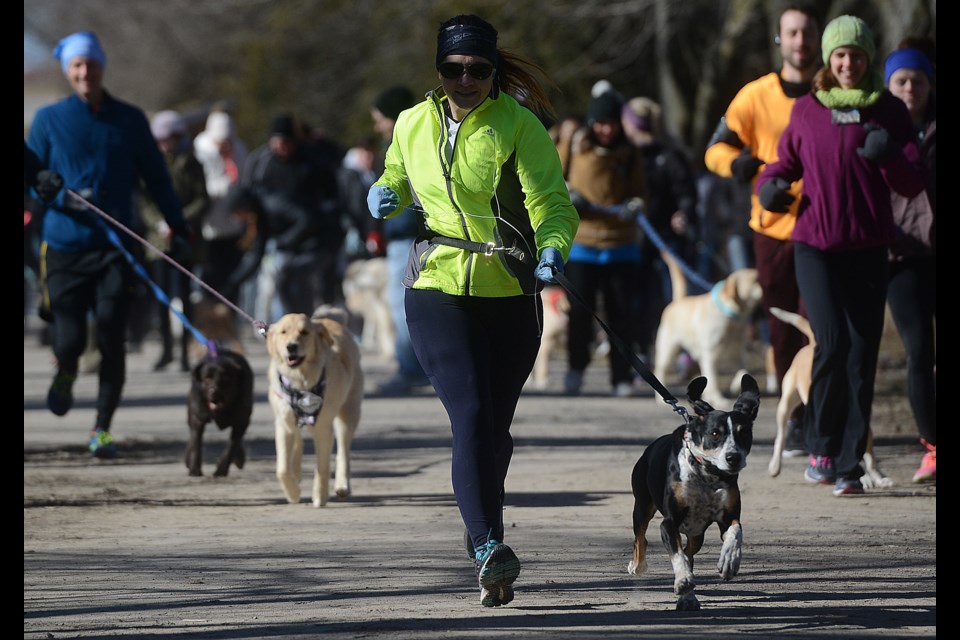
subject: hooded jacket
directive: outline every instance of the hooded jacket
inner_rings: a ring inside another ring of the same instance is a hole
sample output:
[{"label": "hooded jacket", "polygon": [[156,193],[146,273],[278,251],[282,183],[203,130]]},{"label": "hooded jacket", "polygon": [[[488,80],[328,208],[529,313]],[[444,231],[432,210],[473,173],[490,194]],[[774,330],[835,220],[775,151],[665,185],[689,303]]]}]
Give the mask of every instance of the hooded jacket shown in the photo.
[{"label": "hooded jacket", "polygon": [[[798,98],[793,107],[789,123],[778,143],[778,161],[766,166],[756,182],[756,193],[767,182],[778,177],[792,183],[803,177],[803,193],[791,239],[824,251],[851,251],[889,246],[894,241],[895,229],[891,204],[891,190],[907,197],[914,197],[926,187],[926,170],[921,160],[909,113],[901,100],[885,91],[876,103],[859,111],[859,122],[835,124],[832,110],[819,102],[812,93]],[[886,129],[897,148],[884,160],[878,162],[861,157],[856,150],[863,147],[868,122]]]},{"label": "hooded jacket", "polygon": [[[446,154],[447,127],[442,90],[428,92],[427,99],[399,115],[386,157],[384,173],[375,184],[389,187],[400,196],[400,207],[387,217],[397,215],[413,202],[419,227],[403,282],[406,287],[437,290],[456,296],[503,297],[534,293],[540,288],[533,274],[541,249],[551,245],[566,259],[579,222],[564,182],[558,154],[546,130],[534,114],[506,93],[483,101],[462,119],[449,163]],[[434,241],[437,237],[488,244],[496,249],[484,254]],[[516,248],[512,255],[500,248]]]}]

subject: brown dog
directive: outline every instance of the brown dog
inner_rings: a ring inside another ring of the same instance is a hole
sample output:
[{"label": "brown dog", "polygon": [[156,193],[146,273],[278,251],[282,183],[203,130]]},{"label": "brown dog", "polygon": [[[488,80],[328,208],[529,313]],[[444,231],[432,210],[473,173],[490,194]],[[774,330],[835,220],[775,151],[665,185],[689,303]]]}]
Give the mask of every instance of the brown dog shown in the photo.
[{"label": "brown dog", "polygon": [[[781,394],[776,413],[777,432],[772,456],[768,466],[769,475],[777,477],[781,469],[781,462],[786,441],[788,419],[797,406],[808,402],[812,372],[814,351],[816,344],[815,337],[808,320],[801,315],[771,306],[770,312],[779,319],[794,326],[808,338],[809,343],[798,351],[784,376],[781,388]],[[893,481],[879,470],[873,450],[872,431],[868,436],[866,453],[863,458],[865,474],[860,480],[865,488],[893,487]]]},{"label": "brown dog", "polygon": [[704,400],[715,406],[730,405],[719,390],[730,387],[735,371],[741,369],[747,327],[754,312],[760,304],[762,291],[758,281],[756,268],[737,269],[714,286],[713,291],[698,295],[677,297],[664,308],[656,337],[654,375],[663,382],[681,350],[686,351],[699,365],[701,373],[712,382],[711,389],[704,391]]},{"label": "brown dog", "polygon": [[242,444],[242,439],[250,423],[254,400],[254,374],[244,355],[225,349],[221,349],[209,354],[193,368],[188,403],[188,425],[190,431],[185,460],[190,476],[202,476],[202,440],[206,423],[213,422],[222,430],[231,428],[229,445],[218,461],[214,476],[227,476],[231,463],[242,469],[245,462],[245,454]]},{"label": "brown dog", "polygon": [[315,442],[316,464],[312,494],[312,506],[319,507],[326,505],[329,496],[330,458],[336,440],[336,461],[334,491],[339,498],[346,498],[350,493],[350,447],[359,422],[364,389],[359,350],[355,337],[343,323],[342,310],[338,319],[294,314],[285,315],[267,329],[266,342],[269,358],[268,378],[269,390],[268,398],[275,417],[275,434],[277,461],[276,476],[289,503],[298,503],[300,499],[300,485],[304,444],[301,428],[308,427]]},{"label": "brown dog", "polygon": [[531,387],[538,390],[546,390],[549,380],[549,364],[552,356],[558,352],[565,353],[569,318],[570,303],[565,290],[559,286],[546,286],[541,293],[543,304],[543,321],[541,341],[537,357],[530,378]]}]

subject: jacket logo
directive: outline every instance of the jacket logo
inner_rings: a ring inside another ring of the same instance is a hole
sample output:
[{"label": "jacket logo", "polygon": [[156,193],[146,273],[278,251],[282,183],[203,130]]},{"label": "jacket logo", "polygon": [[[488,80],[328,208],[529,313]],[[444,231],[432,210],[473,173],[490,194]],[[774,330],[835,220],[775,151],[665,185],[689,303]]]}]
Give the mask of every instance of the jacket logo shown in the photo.
[{"label": "jacket logo", "polygon": [[494,130],[490,128],[487,129],[483,131],[484,136],[485,135],[494,136],[495,134]]}]

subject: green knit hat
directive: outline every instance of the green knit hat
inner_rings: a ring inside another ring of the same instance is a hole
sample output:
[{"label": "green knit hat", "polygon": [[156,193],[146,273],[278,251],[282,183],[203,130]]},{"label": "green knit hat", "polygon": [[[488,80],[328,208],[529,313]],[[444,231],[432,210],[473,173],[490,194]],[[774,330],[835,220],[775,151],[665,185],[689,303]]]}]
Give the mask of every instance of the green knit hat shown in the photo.
[{"label": "green knit hat", "polygon": [[821,49],[824,64],[829,65],[829,57],[835,49],[842,46],[855,46],[861,49],[867,54],[868,63],[872,63],[876,51],[874,41],[874,36],[866,23],[860,18],[850,15],[844,15],[836,18],[827,25],[823,32]]}]

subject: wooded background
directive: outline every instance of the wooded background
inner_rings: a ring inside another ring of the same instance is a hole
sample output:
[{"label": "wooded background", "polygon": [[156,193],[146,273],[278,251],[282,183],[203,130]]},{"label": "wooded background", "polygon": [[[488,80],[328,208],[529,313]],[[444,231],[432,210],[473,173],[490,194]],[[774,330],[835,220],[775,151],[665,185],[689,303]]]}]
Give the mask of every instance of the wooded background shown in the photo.
[{"label": "wooded background", "polygon": [[[200,118],[213,103],[226,102],[232,106],[242,136],[252,148],[265,140],[271,115],[289,109],[345,147],[371,131],[369,105],[384,88],[404,83],[420,95],[438,84],[433,64],[438,24],[457,13],[478,13],[499,30],[500,45],[543,64],[562,89],[552,97],[559,115],[584,112],[593,82],[606,77],[627,98],[644,94],[662,103],[668,130],[688,147],[697,163],[702,161],[702,151],[726,105],[743,84],[781,65],[774,40],[781,0],[533,0],[175,0],[24,0],[24,34],[46,46],[48,53],[40,68],[59,69],[49,52],[61,37],[78,30],[96,31],[108,56],[105,85],[112,93],[151,112],[172,107]],[[859,15],[870,24],[877,38],[878,62],[906,36],[936,36],[936,0],[814,0],[825,22],[841,14]]]}]

